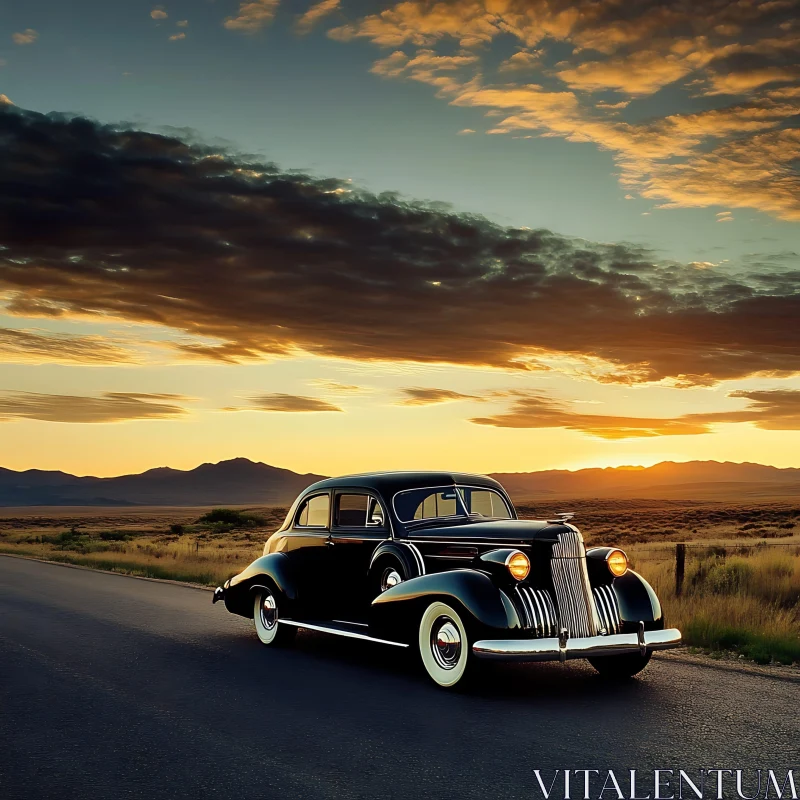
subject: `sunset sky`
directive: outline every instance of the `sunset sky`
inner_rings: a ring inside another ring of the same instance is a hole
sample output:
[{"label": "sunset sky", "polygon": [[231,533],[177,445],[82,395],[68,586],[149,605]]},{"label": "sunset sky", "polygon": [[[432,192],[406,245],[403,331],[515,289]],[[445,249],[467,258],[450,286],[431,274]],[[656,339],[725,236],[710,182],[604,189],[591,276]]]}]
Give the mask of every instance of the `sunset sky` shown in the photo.
[{"label": "sunset sky", "polygon": [[0,6],[0,466],[112,475],[166,465],[180,468],[240,456],[304,472],[332,474],[373,469],[441,468],[492,473],[708,459],[800,465],[800,1],[432,0],[188,0],[167,3],[28,0]]}]

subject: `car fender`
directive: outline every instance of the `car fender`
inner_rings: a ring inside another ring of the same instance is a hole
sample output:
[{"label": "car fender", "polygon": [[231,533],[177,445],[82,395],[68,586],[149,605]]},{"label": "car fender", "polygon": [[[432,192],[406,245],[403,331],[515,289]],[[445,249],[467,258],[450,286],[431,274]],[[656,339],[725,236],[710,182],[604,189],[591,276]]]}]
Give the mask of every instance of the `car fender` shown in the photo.
[{"label": "car fender", "polygon": [[371,558],[368,573],[372,572],[373,568],[379,561],[389,559],[396,559],[403,568],[406,579],[411,579],[425,574],[425,564],[419,551],[413,544],[400,540],[382,542],[375,550]]},{"label": "car fender", "polygon": [[297,600],[297,587],[289,558],[283,553],[273,553],[258,558],[242,571],[224,584],[223,595],[226,607],[229,612],[252,618],[253,614],[253,592],[259,587],[267,587],[281,593],[291,607]]},{"label": "car fender", "polygon": [[450,605],[460,614],[471,636],[482,638],[508,636],[510,631],[521,630],[521,625],[517,613],[508,597],[493,582],[487,574],[473,569],[459,569],[424,575],[403,582],[389,589],[376,597],[370,606],[369,624],[372,635],[394,641],[412,642],[416,640],[419,622],[425,610],[432,602],[439,600]]},{"label": "car fender", "polygon": [[635,571],[630,569],[620,577],[615,578],[611,584],[619,606],[622,625],[622,632],[636,632],[639,621],[644,622],[645,630],[659,630],[664,628],[664,619],[660,602],[655,592],[647,581]]}]

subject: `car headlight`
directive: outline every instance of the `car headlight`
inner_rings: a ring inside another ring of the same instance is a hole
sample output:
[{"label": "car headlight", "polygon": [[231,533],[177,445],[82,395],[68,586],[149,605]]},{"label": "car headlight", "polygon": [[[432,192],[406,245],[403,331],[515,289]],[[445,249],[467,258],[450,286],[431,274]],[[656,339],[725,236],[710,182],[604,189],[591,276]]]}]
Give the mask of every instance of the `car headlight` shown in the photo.
[{"label": "car headlight", "polygon": [[622,550],[614,549],[607,555],[606,560],[607,565],[610,571],[614,576],[619,577],[625,574],[628,569],[628,560],[626,555]]},{"label": "car headlight", "polygon": [[530,560],[522,551],[513,551],[506,559],[505,564],[511,574],[516,580],[521,581],[527,577],[530,571]]}]

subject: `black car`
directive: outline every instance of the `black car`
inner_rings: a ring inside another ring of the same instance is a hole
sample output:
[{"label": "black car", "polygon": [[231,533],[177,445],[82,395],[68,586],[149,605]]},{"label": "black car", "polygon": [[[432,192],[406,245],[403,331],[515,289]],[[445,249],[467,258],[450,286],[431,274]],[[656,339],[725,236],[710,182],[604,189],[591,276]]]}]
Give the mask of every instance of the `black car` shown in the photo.
[{"label": "black car", "polygon": [[326,479],[307,488],[292,505],[282,527],[268,539],[262,556],[215,591],[213,601],[224,600],[228,611],[253,619],[258,637],[266,646],[289,643],[299,627],[407,648],[417,648],[429,676],[444,688],[456,685],[480,658],[534,661],[586,658],[604,676],[633,676],[646,666],[653,651],[677,646],[682,638],[678,629],[665,629],[660,602],[649,584],[629,567],[624,551],[609,546],[585,549],[581,532],[563,515],[557,520],[521,521],[502,485],[485,476],[439,472],[383,472]]}]

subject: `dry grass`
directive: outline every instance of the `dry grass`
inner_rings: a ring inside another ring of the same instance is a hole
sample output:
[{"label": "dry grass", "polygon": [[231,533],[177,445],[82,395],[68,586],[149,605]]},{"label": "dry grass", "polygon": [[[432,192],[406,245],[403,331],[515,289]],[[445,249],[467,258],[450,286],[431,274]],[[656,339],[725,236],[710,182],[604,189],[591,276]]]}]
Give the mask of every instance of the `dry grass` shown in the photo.
[{"label": "dry grass", "polygon": [[[577,511],[576,520],[589,544],[623,545],[635,568],[650,581],[661,599],[668,623],[682,629],[686,642],[711,652],[733,651],[760,662],[800,663],[800,506],[789,503],[754,505],[677,501],[603,500],[560,503],[556,508],[518,504],[521,517],[543,518],[561,510]],[[187,581],[214,587],[260,555],[266,538],[284,519],[286,508],[238,508],[233,514],[204,517],[208,509],[166,508],[105,509],[92,508],[0,509],[0,552],[16,553],[138,575]],[[683,595],[674,596],[675,542],[689,542]]]},{"label": "dry grass", "polygon": [[663,605],[668,624],[681,628],[687,644],[698,646],[711,652],[735,651],[760,663],[775,661],[786,664],[800,661],[800,546],[774,547],[768,545],[688,548],[682,596],[675,595],[674,547],[634,546],[626,548],[632,564],[654,587]]},{"label": "dry grass", "polygon": [[43,558],[129,574],[171,579],[216,586],[262,554],[265,539],[282,523],[286,508],[250,508],[236,510],[243,524],[200,520],[208,510],[198,509],[144,509],[128,510],[38,509],[29,517],[19,509],[4,509],[5,515],[0,517],[0,551]]},{"label": "dry grass", "polygon": [[524,501],[516,504],[522,518],[548,518],[561,511],[571,511],[576,513],[574,521],[581,529],[588,543],[623,545],[642,543],[689,542],[718,543],[762,540],[800,543],[800,504],[785,501],[770,503],[749,503],[664,500],[627,500],[603,498],[553,502],[532,504]]}]

